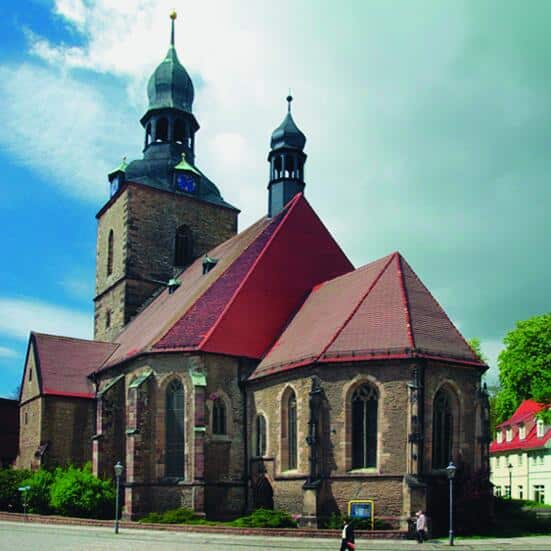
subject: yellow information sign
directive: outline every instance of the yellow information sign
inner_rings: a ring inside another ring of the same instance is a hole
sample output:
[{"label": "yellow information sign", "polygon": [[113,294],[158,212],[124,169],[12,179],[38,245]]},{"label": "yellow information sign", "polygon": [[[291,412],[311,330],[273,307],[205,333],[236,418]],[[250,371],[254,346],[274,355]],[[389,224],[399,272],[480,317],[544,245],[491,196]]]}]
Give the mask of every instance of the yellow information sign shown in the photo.
[{"label": "yellow information sign", "polygon": [[371,525],[371,529],[373,530],[374,524],[374,500],[350,500],[348,503],[348,516],[352,518],[364,520],[369,520]]}]

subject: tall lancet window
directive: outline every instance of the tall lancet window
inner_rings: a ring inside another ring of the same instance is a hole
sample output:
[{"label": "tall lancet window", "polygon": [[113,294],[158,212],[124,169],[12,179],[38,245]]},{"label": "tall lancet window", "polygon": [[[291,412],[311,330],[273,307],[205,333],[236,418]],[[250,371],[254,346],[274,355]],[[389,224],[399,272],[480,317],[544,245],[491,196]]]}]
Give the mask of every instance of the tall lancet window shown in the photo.
[{"label": "tall lancet window", "polygon": [[454,423],[452,401],[450,394],[446,389],[442,388],[437,392],[434,400],[433,411],[433,435],[432,466],[434,469],[445,468],[452,459]]},{"label": "tall lancet window", "polygon": [[378,397],[376,389],[369,384],[364,384],[355,389],[351,399],[352,421],[352,469],[377,467],[377,427]]},{"label": "tall lancet window", "polygon": [[266,420],[263,415],[259,414],[256,418],[256,423],[255,430],[256,434],[255,445],[255,455],[258,457],[262,457],[266,455]]},{"label": "tall lancet window", "polygon": [[114,254],[113,250],[114,244],[114,233],[112,229],[111,229],[108,236],[107,255],[107,277],[113,273],[113,258]]},{"label": "tall lancet window", "polygon": [[296,397],[293,391],[289,396],[287,406],[287,416],[288,438],[288,469],[297,469],[297,410]]},{"label": "tall lancet window", "polygon": [[176,379],[170,382],[166,390],[166,476],[171,477],[184,477],[184,452],[185,434],[184,430],[185,412],[184,390],[182,383]]},{"label": "tall lancet window", "polygon": [[220,396],[214,400],[213,404],[212,423],[212,430],[213,434],[218,435],[223,435],[227,434],[226,407],[224,401]]},{"label": "tall lancet window", "polygon": [[282,466],[282,470],[289,470],[297,468],[297,405],[295,392],[291,387],[287,387],[284,392],[281,399],[281,423],[280,460]]}]

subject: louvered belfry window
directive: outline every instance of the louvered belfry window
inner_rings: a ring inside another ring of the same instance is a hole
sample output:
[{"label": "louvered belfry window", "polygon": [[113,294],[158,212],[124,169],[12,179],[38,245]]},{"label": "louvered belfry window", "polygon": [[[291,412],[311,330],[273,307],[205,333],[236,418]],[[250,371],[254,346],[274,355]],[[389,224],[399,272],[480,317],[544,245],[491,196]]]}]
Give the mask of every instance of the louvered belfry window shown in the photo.
[{"label": "louvered belfry window", "polygon": [[177,267],[183,267],[189,265],[193,260],[193,237],[190,228],[186,225],[182,225],[177,229],[175,237],[174,264]]},{"label": "louvered belfry window", "polygon": [[184,477],[184,453],[185,433],[184,429],[185,413],[184,391],[182,383],[178,380],[174,380],[169,383],[166,392],[166,476],[173,477]]},{"label": "louvered belfry window", "polygon": [[111,229],[108,236],[107,259],[107,276],[111,275],[113,271],[113,258],[114,254],[113,250],[114,244],[114,233]]},{"label": "louvered belfry window", "polygon": [[378,398],[376,389],[367,383],[355,389],[351,399],[352,417],[352,469],[377,467],[377,420]]},{"label": "louvered belfry window", "polygon": [[453,435],[454,421],[453,417],[451,399],[449,393],[443,388],[438,391],[434,401],[433,412],[433,441],[432,466],[434,469],[445,468],[452,459]]}]

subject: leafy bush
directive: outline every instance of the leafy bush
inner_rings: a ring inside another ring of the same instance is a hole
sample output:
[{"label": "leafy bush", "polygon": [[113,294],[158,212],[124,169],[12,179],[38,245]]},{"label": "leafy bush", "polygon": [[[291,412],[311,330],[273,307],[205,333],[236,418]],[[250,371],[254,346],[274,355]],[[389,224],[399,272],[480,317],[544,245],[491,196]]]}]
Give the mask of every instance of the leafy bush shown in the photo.
[{"label": "leafy bush", "polygon": [[56,513],[67,516],[94,518],[113,518],[115,503],[115,490],[111,482],[97,478],[92,474],[90,465],[88,464],[81,469],[69,466],[66,470],[59,468],[55,470],[53,483],[50,489],[50,505]]},{"label": "leafy bush", "polygon": [[[351,518],[346,515],[343,515],[339,513],[333,513],[323,524],[323,528],[330,529],[342,529],[344,521],[346,520],[353,523],[354,529],[361,530],[371,530],[371,521],[366,519]],[[394,528],[391,524],[381,519],[375,518],[373,524],[373,530],[388,530]]]},{"label": "leafy bush", "polygon": [[238,527],[249,527],[262,528],[266,527],[273,528],[296,528],[297,524],[290,514],[284,511],[265,509],[260,508],[256,510],[248,516],[241,517],[231,522],[230,525]]},{"label": "leafy bush", "polygon": [[22,483],[31,475],[31,471],[27,470],[19,470],[7,468],[5,469],[0,469],[0,510],[19,512],[23,510],[21,499],[21,493],[17,489],[25,484]]},{"label": "leafy bush", "polygon": [[23,486],[30,486],[26,496],[27,502],[27,511],[31,513],[40,514],[49,514],[52,512],[50,504],[50,492],[51,486],[54,480],[54,474],[44,469],[41,469],[31,474],[31,476],[23,481]]},{"label": "leafy bush", "polygon": [[139,522],[146,523],[181,524],[204,524],[209,523],[204,518],[198,515],[194,511],[184,508],[178,508],[176,509],[168,510],[161,513],[156,512],[152,512],[140,519]]}]

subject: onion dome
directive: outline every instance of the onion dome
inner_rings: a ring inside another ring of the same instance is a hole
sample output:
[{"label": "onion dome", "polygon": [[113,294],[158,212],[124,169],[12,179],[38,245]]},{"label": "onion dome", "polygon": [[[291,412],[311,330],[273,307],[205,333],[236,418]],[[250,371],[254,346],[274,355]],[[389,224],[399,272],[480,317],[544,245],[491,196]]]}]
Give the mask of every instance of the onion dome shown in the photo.
[{"label": "onion dome", "polygon": [[271,149],[289,148],[303,150],[306,142],[306,137],[297,126],[292,117],[291,112],[291,103],[293,99],[291,95],[286,98],[288,103],[288,112],[285,118],[279,127],[274,130],[271,136]]},{"label": "onion dome", "polygon": [[194,89],[192,81],[188,73],[179,60],[176,51],[174,43],[174,21],[176,17],[176,12],[171,13],[171,42],[167,53],[164,59],[151,76],[148,82],[147,90],[149,102],[149,110],[165,108],[174,108],[183,110],[191,113],[194,96]]}]

